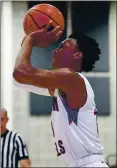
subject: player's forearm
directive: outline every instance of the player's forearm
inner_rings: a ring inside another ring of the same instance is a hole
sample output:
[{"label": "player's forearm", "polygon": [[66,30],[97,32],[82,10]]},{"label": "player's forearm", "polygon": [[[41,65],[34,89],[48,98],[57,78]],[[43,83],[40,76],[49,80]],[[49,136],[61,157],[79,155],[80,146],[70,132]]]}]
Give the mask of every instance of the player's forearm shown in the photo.
[{"label": "player's forearm", "polygon": [[15,68],[19,68],[23,66],[24,65],[30,65],[31,66],[30,58],[32,51],[33,47],[32,42],[32,40],[30,36],[28,36],[24,42],[16,59],[15,66]]},{"label": "player's forearm", "polygon": [[25,83],[25,76],[28,76],[26,75],[30,76],[28,74],[32,74],[31,75],[34,73],[35,69],[32,67],[30,59],[32,50],[33,49],[32,38],[31,39],[30,35],[25,39],[24,43],[23,43],[19,53],[16,59],[16,61],[13,73],[13,77],[17,82],[21,83]]}]

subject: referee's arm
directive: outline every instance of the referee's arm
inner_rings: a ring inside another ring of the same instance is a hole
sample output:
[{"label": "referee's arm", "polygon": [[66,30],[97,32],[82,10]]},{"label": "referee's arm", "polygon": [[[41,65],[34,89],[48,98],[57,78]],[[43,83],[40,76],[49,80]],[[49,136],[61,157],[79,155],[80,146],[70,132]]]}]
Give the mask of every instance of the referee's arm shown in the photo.
[{"label": "referee's arm", "polygon": [[25,168],[30,167],[30,163],[28,151],[26,144],[21,136],[22,135],[17,134],[16,142],[17,146],[18,159],[20,164],[20,166],[21,168]]}]

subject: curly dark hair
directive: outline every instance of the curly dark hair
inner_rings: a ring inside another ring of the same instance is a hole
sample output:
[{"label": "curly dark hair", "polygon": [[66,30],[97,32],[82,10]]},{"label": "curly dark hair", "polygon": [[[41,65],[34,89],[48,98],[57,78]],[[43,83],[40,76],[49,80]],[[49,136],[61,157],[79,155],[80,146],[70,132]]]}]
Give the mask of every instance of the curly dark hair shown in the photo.
[{"label": "curly dark hair", "polygon": [[72,38],[77,40],[77,45],[78,43],[79,48],[83,54],[82,63],[82,71],[87,72],[92,71],[92,69],[96,66],[94,66],[96,61],[98,61],[100,57],[99,56],[101,53],[101,51],[99,47],[98,48],[99,44],[96,41],[96,40],[92,38],[87,35],[80,32],[81,33],[75,33],[71,34],[68,38]]}]

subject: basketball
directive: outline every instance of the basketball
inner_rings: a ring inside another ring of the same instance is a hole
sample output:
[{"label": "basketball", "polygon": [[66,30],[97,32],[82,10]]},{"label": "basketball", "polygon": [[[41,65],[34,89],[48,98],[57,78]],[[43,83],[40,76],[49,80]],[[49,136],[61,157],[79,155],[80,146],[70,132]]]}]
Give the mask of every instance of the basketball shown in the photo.
[{"label": "basketball", "polygon": [[55,27],[60,26],[61,31],[63,32],[64,30],[64,25],[65,23],[63,15],[60,11],[60,10],[55,7],[55,6],[48,4],[42,3],[44,4],[40,4],[36,5],[29,9],[27,13],[25,14],[23,24],[24,31],[26,34],[27,35],[33,32],[43,29],[49,22],[51,20],[53,21],[51,26],[48,31],[50,31],[54,29]]}]

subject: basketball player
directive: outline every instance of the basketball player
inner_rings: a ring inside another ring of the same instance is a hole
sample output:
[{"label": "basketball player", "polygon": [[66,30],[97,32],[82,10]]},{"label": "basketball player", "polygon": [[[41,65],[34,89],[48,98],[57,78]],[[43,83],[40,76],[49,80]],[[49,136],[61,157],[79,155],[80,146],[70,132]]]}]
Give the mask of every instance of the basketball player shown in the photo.
[{"label": "basketball player", "polygon": [[31,34],[27,36],[23,43],[20,51],[17,58],[13,74],[14,82],[17,86],[21,87],[38,94],[49,95],[53,96],[52,117],[51,126],[52,124],[53,135],[55,139],[55,144],[58,157],[69,167],[108,167],[104,161],[103,152],[103,147],[101,146],[98,132],[97,119],[96,115],[97,111],[94,99],[94,93],[90,84],[86,78],[82,73],[83,71],[88,72],[94,68],[95,62],[99,60],[100,50],[96,41],[84,34],[79,33],[71,35],[61,43],[58,48],[53,51],[52,66],[54,70],[49,70],[38,68],[32,67],[30,59],[31,54],[33,47],[38,46],[42,47],[46,47],[53,43],[57,41],[62,33],[59,26],[51,31],[47,31],[51,25],[51,21],[44,29],[38,31]]}]

